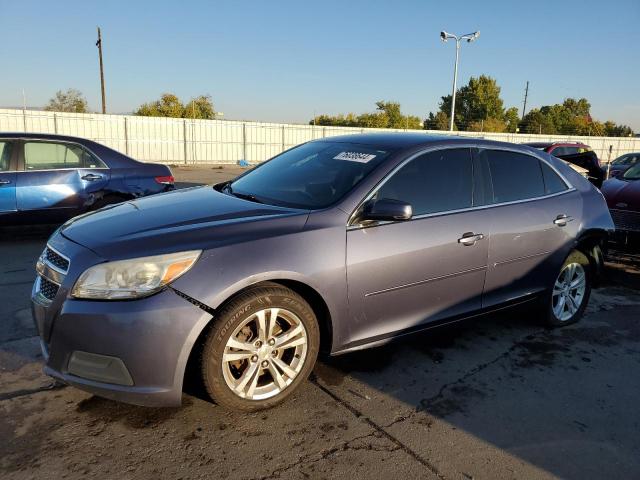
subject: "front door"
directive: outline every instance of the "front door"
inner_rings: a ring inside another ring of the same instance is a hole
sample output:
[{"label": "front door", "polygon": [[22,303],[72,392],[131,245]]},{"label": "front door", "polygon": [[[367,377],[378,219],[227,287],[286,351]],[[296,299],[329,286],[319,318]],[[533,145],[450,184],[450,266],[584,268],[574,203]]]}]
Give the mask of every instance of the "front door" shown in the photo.
[{"label": "front door", "polygon": [[380,223],[370,226],[351,226],[347,233],[347,270],[348,292],[352,323],[349,342],[351,346],[387,337],[399,332],[422,328],[428,323],[479,309],[487,264],[489,237],[487,228],[490,215],[484,210],[474,210],[474,170],[470,150],[458,148],[429,152],[409,161],[394,173],[374,194],[374,198],[388,198],[405,201],[413,206],[413,219],[405,221]]},{"label": "front door", "polygon": [[79,145],[70,143],[39,141],[25,141],[23,148],[23,170],[17,176],[17,206],[20,211],[44,210],[54,209],[68,211],[70,215],[78,213],[93,202],[92,194],[104,188],[109,180],[109,170],[92,155]]},{"label": "front door", "polygon": [[16,182],[15,164],[13,142],[0,140],[0,213],[4,213],[16,211]]}]

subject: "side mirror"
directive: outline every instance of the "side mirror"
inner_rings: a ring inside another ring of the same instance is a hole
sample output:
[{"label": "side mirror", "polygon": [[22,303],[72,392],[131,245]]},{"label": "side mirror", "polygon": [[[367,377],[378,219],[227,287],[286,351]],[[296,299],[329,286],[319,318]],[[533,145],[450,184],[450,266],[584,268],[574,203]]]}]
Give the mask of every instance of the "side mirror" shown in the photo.
[{"label": "side mirror", "polygon": [[365,204],[359,217],[359,222],[368,221],[402,221],[411,219],[413,214],[411,205],[405,202],[399,200],[382,198],[383,199],[371,200]]}]

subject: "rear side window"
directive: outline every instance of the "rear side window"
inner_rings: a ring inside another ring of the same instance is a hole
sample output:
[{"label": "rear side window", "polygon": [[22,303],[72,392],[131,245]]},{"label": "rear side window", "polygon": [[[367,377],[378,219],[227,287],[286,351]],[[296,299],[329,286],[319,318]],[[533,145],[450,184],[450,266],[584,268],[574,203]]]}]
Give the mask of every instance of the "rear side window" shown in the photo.
[{"label": "rear side window", "polygon": [[449,211],[472,207],[472,192],[473,172],[471,155],[469,149],[449,149],[425,154],[412,160],[395,173],[376,193],[376,198],[384,198],[400,200],[409,203],[412,207],[414,216]]},{"label": "rear side window", "polygon": [[479,154],[480,158],[485,158],[488,164],[493,188],[493,203],[500,203],[528,199],[545,195],[545,189],[542,172],[539,160],[532,156],[508,151],[488,150],[482,150]]},{"label": "rear side window", "polygon": [[8,171],[10,167],[10,161],[12,152],[13,142],[0,142],[0,171]]},{"label": "rear side window", "polygon": [[546,194],[552,194],[560,192],[566,190],[568,187],[559,175],[548,165],[544,162],[540,162],[542,169],[545,191]]},{"label": "rear side window", "polygon": [[92,154],[80,146],[73,144],[40,142],[26,142],[24,145],[25,170],[43,170],[77,168],[101,168],[105,165]]}]

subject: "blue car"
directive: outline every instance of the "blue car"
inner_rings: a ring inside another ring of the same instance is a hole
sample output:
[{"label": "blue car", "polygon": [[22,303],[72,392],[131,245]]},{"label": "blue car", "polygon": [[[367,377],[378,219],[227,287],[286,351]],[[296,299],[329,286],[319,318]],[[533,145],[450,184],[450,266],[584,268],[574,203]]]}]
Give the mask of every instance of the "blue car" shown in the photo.
[{"label": "blue car", "polygon": [[49,224],[60,223],[76,215],[97,209],[107,205],[174,189],[174,179],[168,166],[139,162],[112,149],[92,141],[80,138],[47,134],[0,133],[0,226],[20,224]]}]

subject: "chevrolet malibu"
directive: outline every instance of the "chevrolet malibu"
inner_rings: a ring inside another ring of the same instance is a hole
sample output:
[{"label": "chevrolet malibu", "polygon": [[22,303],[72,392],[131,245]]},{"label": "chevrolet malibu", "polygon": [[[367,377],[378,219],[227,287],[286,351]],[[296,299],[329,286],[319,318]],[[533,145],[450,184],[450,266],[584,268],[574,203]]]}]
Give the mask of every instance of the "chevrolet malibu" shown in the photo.
[{"label": "chevrolet malibu", "polygon": [[37,278],[32,291],[33,311],[46,361],[45,372],[66,383],[110,399],[150,406],[180,405],[186,368],[195,368],[212,400],[228,409],[248,411],[274,406],[294,392],[311,372],[319,352],[335,355],[378,345],[407,334],[519,304],[535,305],[546,324],[558,327],[576,322],[583,314],[602,263],[601,247],[613,224],[602,195],[586,180],[560,160],[529,147],[468,138],[403,134],[373,134],[336,137],[306,143],[287,151],[230,182],[157,195],[112,206],[74,218],[53,234],[37,263]]}]

